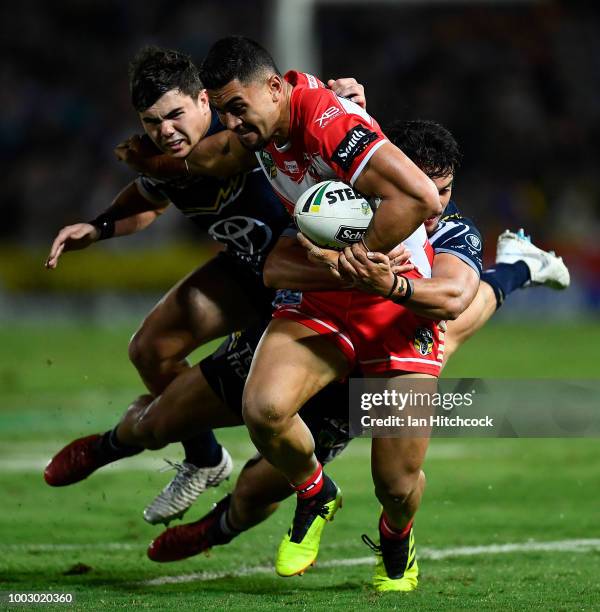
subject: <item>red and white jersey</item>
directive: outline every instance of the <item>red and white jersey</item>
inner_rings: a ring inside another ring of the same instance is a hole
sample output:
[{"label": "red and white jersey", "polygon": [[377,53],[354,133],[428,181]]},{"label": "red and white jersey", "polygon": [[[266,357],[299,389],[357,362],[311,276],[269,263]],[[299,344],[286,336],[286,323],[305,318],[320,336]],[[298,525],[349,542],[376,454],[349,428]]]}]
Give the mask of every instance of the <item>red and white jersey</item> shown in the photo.
[{"label": "red and white jersey", "polygon": [[[293,87],[290,102],[290,123],[289,140],[284,146],[278,147],[272,142],[257,154],[258,161],[274,189],[292,216],[296,200],[309,188],[324,180],[338,178],[353,185],[372,156],[387,140],[377,122],[363,109],[351,101],[338,96],[312,75],[290,71],[284,77]],[[424,226],[420,227],[403,242],[412,253],[411,260],[424,277],[431,277],[431,252]]]}]

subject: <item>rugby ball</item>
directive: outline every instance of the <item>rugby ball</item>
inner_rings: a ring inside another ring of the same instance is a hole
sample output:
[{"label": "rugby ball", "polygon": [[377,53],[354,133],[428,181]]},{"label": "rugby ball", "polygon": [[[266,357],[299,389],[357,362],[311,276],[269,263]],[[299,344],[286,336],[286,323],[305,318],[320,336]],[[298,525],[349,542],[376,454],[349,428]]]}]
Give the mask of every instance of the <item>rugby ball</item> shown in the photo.
[{"label": "rugby ball", "polygon": [[294,216],[296,224],[302,233],[317,245],[324,247],[340,250],[353,243],[358,242],[365,232],[371,220],[373,213],[372,205],[360,194],[355,191],[347,184],[339,181],[329,180],[314,185],[301,195],[295,206]]}]

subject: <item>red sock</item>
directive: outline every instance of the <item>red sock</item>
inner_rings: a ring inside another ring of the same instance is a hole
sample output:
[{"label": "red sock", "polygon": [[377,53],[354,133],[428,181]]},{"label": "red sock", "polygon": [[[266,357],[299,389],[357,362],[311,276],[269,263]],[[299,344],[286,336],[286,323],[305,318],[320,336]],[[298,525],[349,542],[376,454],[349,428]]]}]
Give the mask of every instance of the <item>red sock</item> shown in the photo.
[{"label": "red sock", "polygon": [[321,491],[323,484],[323,476],[322,465],[318,462],[318,466],[314,473],[304,482],[298,485],[293,485],[299,499],[307,499],[317,494]]},{"label": "red sock", "polygon": [[392,526],[388,518],[385,513],[382,513],[379,527],[382,535],[386,538],[391,539],[402,540],[406,538],[409,534],[413,524],[413,520],[410,521],[405,528],[400,530]]}]

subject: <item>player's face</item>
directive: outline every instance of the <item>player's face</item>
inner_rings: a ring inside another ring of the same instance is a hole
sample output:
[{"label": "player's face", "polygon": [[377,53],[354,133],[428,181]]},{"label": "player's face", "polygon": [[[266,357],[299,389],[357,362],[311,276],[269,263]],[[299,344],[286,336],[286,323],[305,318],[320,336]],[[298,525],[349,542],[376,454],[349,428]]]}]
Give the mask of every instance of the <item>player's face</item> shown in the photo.
[{"label": "player's face", "polygon": [[242,145],[249,150],[256,151],[265,147],[274,136],[280,118],[281,78],[273,75],[267,79],[260,78],[245,85],[236,79],[231,81],[221,88],[208,91],[210,102],[218,113],[221,121],[225,127],[235,133]]},{"label": "player's face", "polygon": [[143,126],[146,133],[161,151],[169,155],[180,158],[185,158],[208,130],[211,115],[206,90],[202,90],[196,99],[177,90],[170,90],[162,96],[150,107],[139,114]]},{"label": "player's face", "polygon": [[430,234],[435,231],[442,215],[450,200],[452,191],[453,181],[453,172],[442,177],[434,178],[432,179],[438,190],[442,207],[442,213],[438,215],[426,219],[424,223],[427,233]]}]

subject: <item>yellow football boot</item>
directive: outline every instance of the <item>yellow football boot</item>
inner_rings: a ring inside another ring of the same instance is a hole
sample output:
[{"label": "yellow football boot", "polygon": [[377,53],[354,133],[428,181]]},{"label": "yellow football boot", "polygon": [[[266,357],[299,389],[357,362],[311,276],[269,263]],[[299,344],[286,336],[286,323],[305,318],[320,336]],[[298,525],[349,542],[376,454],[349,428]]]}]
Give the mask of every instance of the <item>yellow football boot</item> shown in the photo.
[{"label": "yellow football boot", "polygon": [[322,490],[315,496],[306,500],[298,499],[293,523],[279,546],[275,566],[276,571],[279,576],[286,577],[301,575],[311,566],[315,563],[319,550],[320,539],[324,528],[327,522],[332,521],[335,514],[342,504],[342,498],[341,491],[334,482],[324,473],[324,481]]}]

